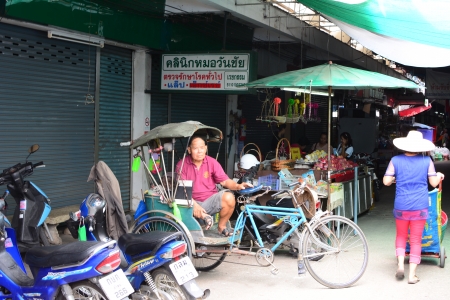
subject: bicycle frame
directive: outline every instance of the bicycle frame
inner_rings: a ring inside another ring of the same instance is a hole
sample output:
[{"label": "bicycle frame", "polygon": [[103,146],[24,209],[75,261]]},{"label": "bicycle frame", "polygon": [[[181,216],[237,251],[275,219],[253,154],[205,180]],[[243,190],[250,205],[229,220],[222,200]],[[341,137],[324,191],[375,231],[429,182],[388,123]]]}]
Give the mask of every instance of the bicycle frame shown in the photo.
[{"label": "bicycle frame", "polygon": [[[258,242],[258,246],[262,248],[265,246],[260,235],[253,217],[253,213],[271,215],[288,224],[291,225],[291,229],[283,235],[280,239],[270,250],[273,252],[279,247],[281,243],[287,239],[300,225],[305,224],[306,228],[304,229],[311,231],[311,225],[319,221],[319,219],[314,217],[311,222],[307,222],[306,218],[301,208],[294,208],[272,207],[253,205],[246,205],[244,211],[239,216],[236,222],[234,234],[230,239],[234,241],[237,233],[239,231],[238,244],[230,243],[230,251],[232,251],[233,247],[239,248],[239,244],[242,238],[246,220],[249,219],[253,227],[253,230]],[[313,235],[312,236],[317,245],[332,252],[336,252],[335,248],[328,245],[319,240]],[[305,231],[303,231],[299,236],[300,245],[299,246],[299,251],[301,251],[301,244],[302,244]],[[324,214],[320,214],[320,217],[327,214],[326,211]],[[306,254],[304,258],[309,257]]]},{"label": "bicycle frame", "polygon": [[[238,231],[236,230],[240,230],[239,237],[239,241],[241,240],[243,233],[244,226],[248,217],[254,229],[257,228],[253,217],[253,213],[265,214],[270,215],[283,220],[283,222],[287,223],[291,225],[291,229],[270,249],[272,252],[276,250],[282,242],[294,232],[301,224],[306,222],[306,218],[301,208],[292,208],[270,207],[266,207],[255,205],[246,205],[244,210],[239,216],[236,222],[234,235]],[[257,238],[258,243],[260,247],[263,247],[263,242],[258,230],[254,230],[254,233]],[[232,244],[231,243],[230,250],[236,245]]]}]

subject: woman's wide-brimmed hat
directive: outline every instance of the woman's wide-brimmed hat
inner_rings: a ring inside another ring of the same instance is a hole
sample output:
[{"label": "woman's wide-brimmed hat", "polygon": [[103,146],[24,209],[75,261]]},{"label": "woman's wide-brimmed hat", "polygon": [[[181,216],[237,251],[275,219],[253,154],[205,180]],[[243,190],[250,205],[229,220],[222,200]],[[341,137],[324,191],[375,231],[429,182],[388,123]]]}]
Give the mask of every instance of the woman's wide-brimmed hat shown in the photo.
[{"label": "woman's wide-brimmed hat", "polygon": [[423,152],[430,151],[435,149],[435,145],[431,141],[424,139],[422,133],[418,131],[413,130],[408,133],[407,137],[395,138],[393,144],[399,149],[409,152]]}]

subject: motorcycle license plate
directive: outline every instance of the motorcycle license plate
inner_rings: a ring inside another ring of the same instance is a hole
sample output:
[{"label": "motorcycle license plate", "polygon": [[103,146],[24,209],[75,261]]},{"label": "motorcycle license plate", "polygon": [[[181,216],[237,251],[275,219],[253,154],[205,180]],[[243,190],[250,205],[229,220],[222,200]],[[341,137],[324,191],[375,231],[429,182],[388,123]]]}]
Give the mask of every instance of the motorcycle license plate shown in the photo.
[{"label": "motorcycle license plate", "polygon": [[109,300],[119,300],[125,298],[134,292],[134,290],[125,275],[121,269],[120,269],[104,277],[99,280],[100,285],[103,291],[106,295]]},{"label": "motorcycle license plate", "polygon": [[185,257],[183,258],[170,264],[169,266],[173,274],[179,285],[181,285],[192,279],[193,279],[199,276],[189,257]]}]

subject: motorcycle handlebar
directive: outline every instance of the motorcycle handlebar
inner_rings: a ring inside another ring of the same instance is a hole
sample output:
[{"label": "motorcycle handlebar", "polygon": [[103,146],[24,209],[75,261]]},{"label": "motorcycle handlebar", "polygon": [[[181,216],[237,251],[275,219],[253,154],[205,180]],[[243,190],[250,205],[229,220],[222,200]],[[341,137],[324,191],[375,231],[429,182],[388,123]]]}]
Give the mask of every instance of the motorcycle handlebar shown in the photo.
[{"label": "motorcycle handlebar", "polygon": [[27,162],[24,164],[19,163],[3,171],[3,172],[0,177],[0,185],[2,185],[8,182],[8,181],[12,181],[12,179],[11,175],[17,172],[19,172],[23,178],[24,177],[31,175],[33,172],[34,168],[41,167],[45,167],[43,161],[42,161],[35,164],[30,163],[32,162]]},{"label": "motorcycle handlebar", "polygon": [[44,167],[46,166],[44,165],[43,161],[41,161],[33,165],[33,168]]}]

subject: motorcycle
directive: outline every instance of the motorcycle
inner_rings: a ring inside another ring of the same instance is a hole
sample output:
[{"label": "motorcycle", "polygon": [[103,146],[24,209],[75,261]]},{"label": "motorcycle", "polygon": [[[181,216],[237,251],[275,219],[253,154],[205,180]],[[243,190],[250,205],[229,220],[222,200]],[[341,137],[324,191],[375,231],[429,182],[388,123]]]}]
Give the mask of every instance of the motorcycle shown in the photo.
[{"label": "motorcycle", "polygon": [[44,222],[51,210],[50,200],[44,192],[36,185],[29,181],[24,181],[25,177],[30,176],[36,168],[45,167],[42,161],[35,164],[28,162],[28,157],[39,149],[39,145],[35,144],[28,149],[29,154],[24,163],[18,163],[4,170],[0,175],[1,180],[0,185],[6,184],[7,190],[2,198],[9,194],[14,198],[16,205],[12,221],[12,226],[15,230],[17,234],[17,241],[20,252],[25,252],[29,249],[38,245],[41,243],[45,246],[49,246],[50,244],[46,234],[44,232],[46,226]]},{"label": "motorcycle", "polygon": [[[120,236],[118,240],[119,247],[125,259],[120,266],[137,292],[132,295],[133,299],[145,299],[145,293],[152,292],[157,288],[167,293],[174,299],[205,299],[211,294],[209,290],[202,291],[196,283],[195,279],[198,275],[189,257],[185,255],[187,244],[181,240],[182,232],[166,232],[157,226],[163,226],[159,223],[142,234],[127,233]],[[106,209],[109,202],[98,194],[91,193],[81,203],[79,212],[69,214],[71,218],[68,227],[73,237],[78,238],[78,229],[81,221],[86,227],[86,241],[107,241],[111,240],[107,230]],[[166,222],[173,222],[169,219],[161,218]]]},{"label": "motorcycle", "polygon": [[354,160],[360,164],[365,165],[370,168],[372,169],[371,176],[372,182],[373,198],[376,203],[380,200],[379,195],[382,185],[380,178],[379,180],[378,178],[376,170],[378,169],[379,159],[377,158],[372,157],[372,153],[376,153],[379,149],[375,149],[371,154],[367,153],[358,153],[354,155]]},{"label": "motorcycle", "polygon": [[[134,291],[121,269],[116,270],[120,263],[120,254],[116,247],[116,241],[104,242],[78,242],[56,246],[36,247],[28,250],[23,261],[18,248],[15,230],[10,225],[4,214],[0,212],[0,299],[74,299],[80,297],[103,297],[101,299],[122,299]],[[33,277],[27,275],[24,262],[28,265]],[[5,201],[0,200],[0,210],[4,209]],[[4,178],[0,176],[0,182],[4,182]],[[120,294],[120,298],[114,296]]]}]

